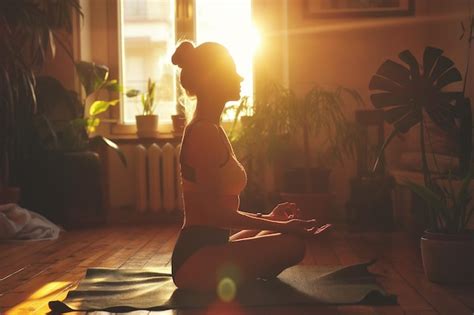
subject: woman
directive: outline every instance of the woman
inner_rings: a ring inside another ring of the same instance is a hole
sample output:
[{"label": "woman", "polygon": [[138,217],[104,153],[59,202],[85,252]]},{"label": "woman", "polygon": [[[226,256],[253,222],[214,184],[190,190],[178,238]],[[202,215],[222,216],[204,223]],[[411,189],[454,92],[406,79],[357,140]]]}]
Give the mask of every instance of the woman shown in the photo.
[{"label": "woman", "polygon": [[[185,206],[185,220],[173,252],[172,261],[172,273],[175,284],[180,288],[204,291],[215,290],[223,279],[230,279],[236,284],[258,278],[276,277],[283,270],[301,261],[305,252],[304,237],[313,237],[326,229],[329,225],[317,228],[315,220],[297,220],[298,210],[295,204],[286,203],[280,204],[268,215],[252,214],[239,211],[239,195],[246,185],[246,172],[235,156],[230,143],[220,123],[220,118],[226,102],[240,100],[240,85],[243,79],[236,71],[235,63],[226,48],[219,44],[210,42],[194,47],[192,43],[185,41],[180,44],[172,57],[172,63],[181,68],[180,81],[187,93],[197,97],[197,104],[193,119],[188,125],[183,136],[180,161],[181,165],[182,187]],[[230,228],[243,230],[229,237]]]}]

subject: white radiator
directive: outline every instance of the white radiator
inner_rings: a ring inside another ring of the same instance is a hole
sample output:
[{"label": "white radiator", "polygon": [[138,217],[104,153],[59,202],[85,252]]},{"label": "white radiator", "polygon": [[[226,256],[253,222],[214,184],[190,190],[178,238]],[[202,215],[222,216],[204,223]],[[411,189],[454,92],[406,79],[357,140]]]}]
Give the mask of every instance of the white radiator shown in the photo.
[{"label": "white radiator", "polygon": [[163,211],[167,212],[178,211],[182,211],[184,207],[180,179],[180,167],[179,162],[180,144],[175,147],[169,143],[167,143],[161,147],[154,143],[147,148],[142,145],[136,145],[133,149],[135,164],[134,170],[135,176],[134,182],[136,199],[135,201],[136,209],[141,212],[159,212]]}]

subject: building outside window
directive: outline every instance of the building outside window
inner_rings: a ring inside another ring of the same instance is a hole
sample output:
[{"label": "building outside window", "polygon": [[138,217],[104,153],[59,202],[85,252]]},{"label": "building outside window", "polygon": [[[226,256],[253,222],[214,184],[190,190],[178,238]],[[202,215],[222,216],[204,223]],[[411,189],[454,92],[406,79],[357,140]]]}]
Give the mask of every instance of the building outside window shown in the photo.
[{"label": "building outside window", "polygon": [[[121,79],[126,89],[132,88],[144,91],[148,77],[157,82],[157,104],[155,113],[159,115],[160,124],[171,124],[171,115],[176,113],[176,105],[179,95],[176,68],[171,62],[171,56],[175,49],[177,40],[186,39],[191,39],[197,44],[207,41],[219,42],[227,47],[236,62],[238,72],[244,77],[241,96],[249,96],[250,101],[253,95],[252,62],[253,52],[258,40],[252,24],[251,13],[251,0],[121,0]],[[135,124],[135,114],[140,114],[139,98],[132,99],[124,98],[122,102],[121,121],[125,124]],[[179,19],[192,19],[187,24]],[[228,119],[234,115],[230,113]]]}]

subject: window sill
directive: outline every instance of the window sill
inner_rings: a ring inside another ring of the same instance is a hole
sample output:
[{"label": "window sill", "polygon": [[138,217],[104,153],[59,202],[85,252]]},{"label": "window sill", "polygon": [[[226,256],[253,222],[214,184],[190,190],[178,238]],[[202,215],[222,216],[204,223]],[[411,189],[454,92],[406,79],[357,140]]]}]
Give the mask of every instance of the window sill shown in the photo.
[{"label": "window sill", "polygon": [[158,130],[156,136],[146,137],[138,137],[137,132],[136,125],[118,124],[111,125],[110,135],[107,137],[118,144],[135,144],[140,143],[140,144],[163,143],[168,142],[177,143],[181,141],[182,135],[181,133],[177,133],[173,131],[172,124],[165,124],[159,125]]},{"label": "window sill", "polygon": [[[137,129],[135,124],[127,124],[117,123],[111,125],[111,129],[110,129],[112,137],[116,136],[119,137],[123,135],[128,136],[132,135],[136,135]],[[161,134],[172,134],[173,132],[173,127],[171,123],[164,123],[160,124],[159,122],[158,127],[158,133]]]}]

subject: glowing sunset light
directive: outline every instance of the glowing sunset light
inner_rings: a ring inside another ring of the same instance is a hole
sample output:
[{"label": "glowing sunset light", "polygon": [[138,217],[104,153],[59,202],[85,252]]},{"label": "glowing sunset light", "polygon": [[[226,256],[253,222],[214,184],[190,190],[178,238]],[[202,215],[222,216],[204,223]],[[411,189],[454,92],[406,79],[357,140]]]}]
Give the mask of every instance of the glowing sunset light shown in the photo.
[{"label": "glowing sunset light", "polygon": [[249,96],[250,103],[252,101],[253,87],[253,75],[252,70],[253,56],[255,52],[260,44],[260,37],[258,32],[252,22],[251,5],[251,0],[196,0],[197,15],[196,16],[197,25],[196,40],[197,44],[209,41],[218,42],[226,46],[236,62],[237,70],[244,79],[242,83],[241,96]]}]

